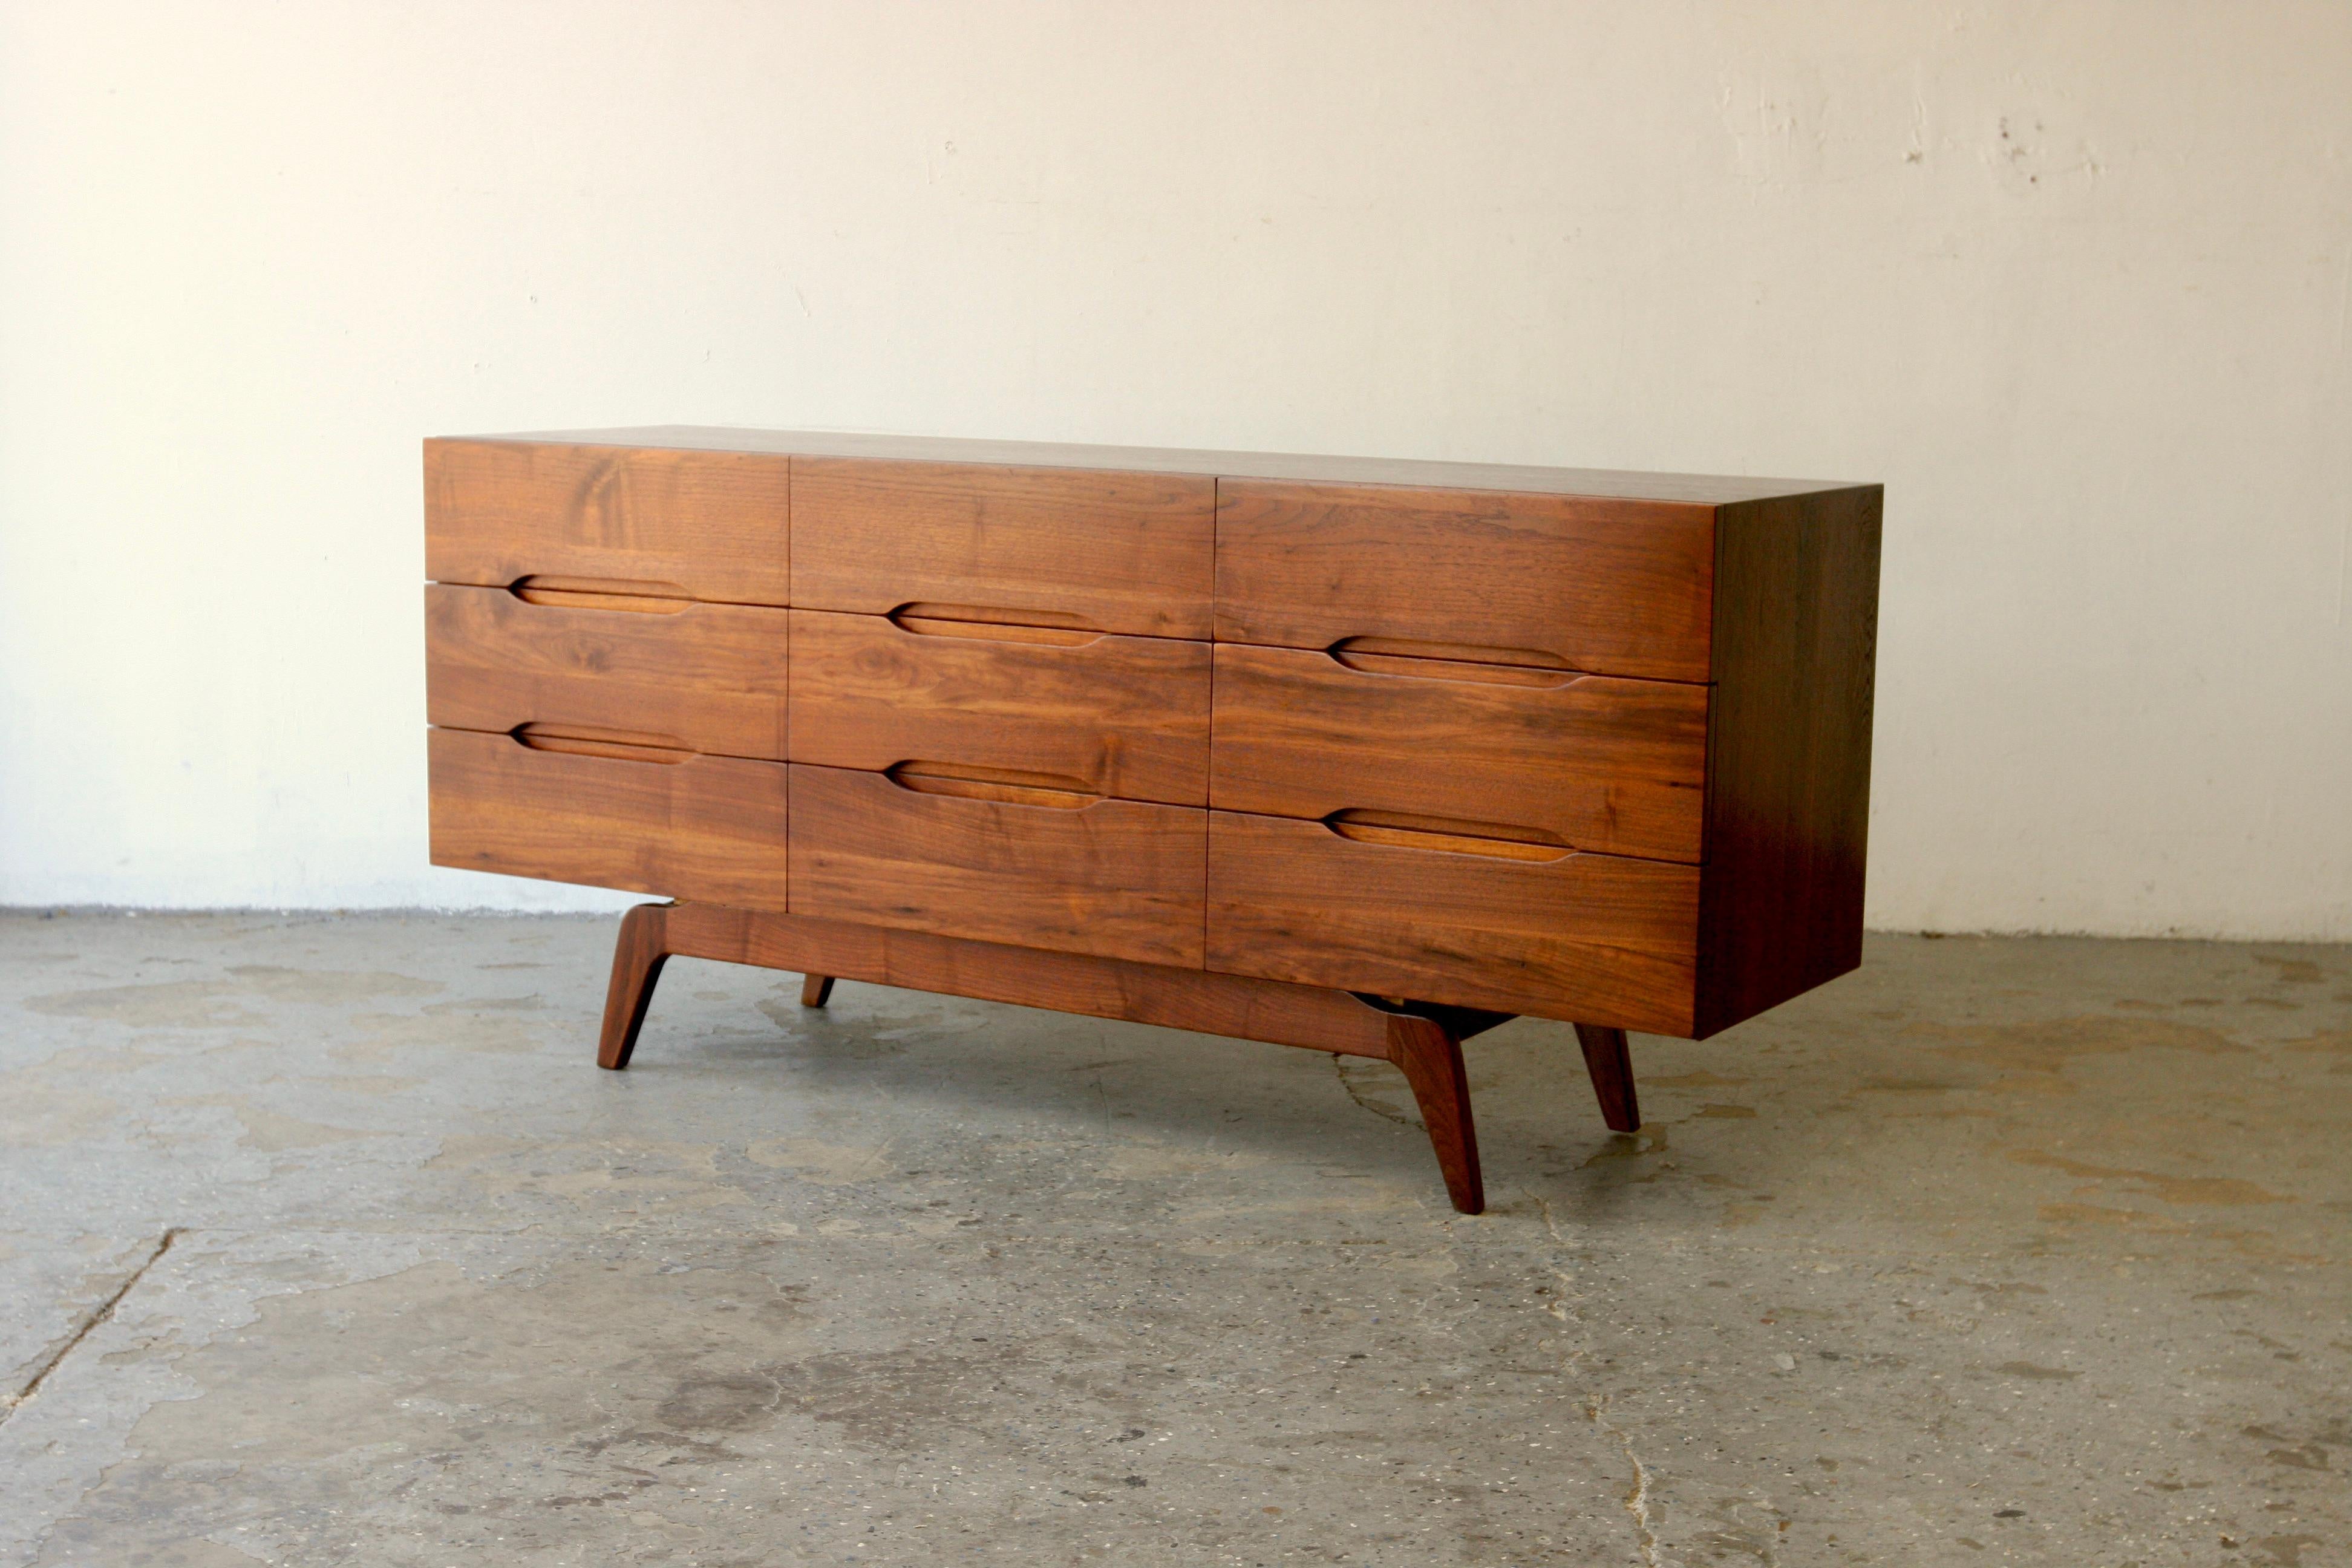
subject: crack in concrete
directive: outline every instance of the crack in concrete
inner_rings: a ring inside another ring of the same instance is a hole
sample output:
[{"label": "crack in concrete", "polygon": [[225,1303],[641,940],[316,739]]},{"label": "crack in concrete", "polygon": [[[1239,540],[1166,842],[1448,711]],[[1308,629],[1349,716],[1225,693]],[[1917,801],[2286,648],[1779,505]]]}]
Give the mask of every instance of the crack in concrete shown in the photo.
[{"label": "crack in concrete", "polygon": [[1530,1193],[1541,1215],[1548,1231],[1554,1241],[1563,1247],[1569,1245],[1558,1225],[1549,1200],[1539,1194]]},{"label": "crack in concrete", "polygon": [[1609,1396],[1598,1394],[1587,1405],[1587,1415],[1599,1430],[1617,1439],[1633,1471],[1633,1485],[1625,1497],[1623,1505],[1636,1523],[1638,1545],[1646,1568],[1661,1568],[1655,1535],[1648,1508],[1649,1472],[1635,1452],[1629,1435],[1606,1418]]},{"label": "crack in concrete", "polygon": [[[1649,1512],[1649,1471],[1635,1452],[1630,1436],[1606,1417],[1611,1396],[1597,1393],[1587,1399],[1585,1412],[1596,1429],[1616,1440],[1633,1469],[1633,1484],[1623,1499],[1623,1506],[1633,1517],[1637,1531],[1637,1545],[1645,1568],[1662,1568],[1654,1527]],[[1564,1298],[1547,1306],[1548,1313],[1561,1321],[1581,1323],[1583,1293],[1567,1269],[1556,1267],[1549,1270],[1559,1285]],[[1530,1194],[1554,1242],[1564,1248],[1570,1245],[1558,1225],[1549,1202],[1539,1194]],[[1570,1350],[1568,1369],[1571,1375],[1579,1370],[1586,1353],[1581,1346]]]},{"label": "crack in concrete", "polygon": [[146,1256],[100,1304],[84,1317],[79,1326],[38,1365],[22,1388],[4,1396],[5,1404],[0,1404],[0,1423],[5,1423],[21,1407],[31,1401],[64,1360],[102,1324],[110,1320],[122,1300],[184,1232],[184,1227],[167,1227]]},{"label": "crack in concrete", "polygon": [[1418,1126],[1416,1122],[1401,1113],[1367,1100],[1346,1072],[1348,1058],[1344,1054],[1333,1053],[1331,1058],[1334,1064],[1336,1076],[1351,1099],[1361,1108],[1390,1121],[1407,1126]]},{"label": "crack in concrete", "polygon": [[[1546,1307],[1547,1313],[1563,1323],[1574,1322],[1581,1327],[1582,1318],[1580,1309],[1584,1298],[1580,1286],[1565,1268],[1555,1266],[1549,1270],[1560,1289],[1560,1297]],[[1549,1202],[1539,1194],[1531,1194],[1548,1230],[1555,1242],[1565,1249],[1569,1245],[1556,1221]],[[1579,1371],[1586,1354],[1585,1347],[1580,1344],[1570,1348],[1567,1353],[1570,1373]]]},{"label": "crack in concrete", "polygon": [[1780,1568],[1781,1561],[1779,1551],[1780,1533],[1788,1528],[1788,1520],[1768,1496],[1758,1493],[1756,1506],[1767,1515],[1768,1529],[1762,1545],[1762,1555],[1765,1568]]}]

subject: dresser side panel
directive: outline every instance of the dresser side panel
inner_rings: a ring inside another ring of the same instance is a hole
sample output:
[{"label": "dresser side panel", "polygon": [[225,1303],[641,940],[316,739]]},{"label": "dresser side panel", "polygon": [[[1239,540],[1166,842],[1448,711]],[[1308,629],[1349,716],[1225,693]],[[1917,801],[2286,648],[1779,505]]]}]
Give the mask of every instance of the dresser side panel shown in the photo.
[{"label": "dresser side panel", "polygon": [[1710,732],[1700,920],[1697,1035],[1714,1034],[1858,966],[1861,953],[1873,718],[1883,487],[1862,486],[1814,495],[1727,506],[1718,514]]}]

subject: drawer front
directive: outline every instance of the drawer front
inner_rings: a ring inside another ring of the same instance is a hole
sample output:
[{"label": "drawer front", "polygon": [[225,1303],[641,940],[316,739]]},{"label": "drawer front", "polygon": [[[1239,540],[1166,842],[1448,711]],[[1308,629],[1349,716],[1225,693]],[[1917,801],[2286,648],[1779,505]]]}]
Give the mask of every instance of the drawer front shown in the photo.
[{"label": "drawer front", "polygon": [[1212,805],[1221,809],[1299,817],[1364,812],[1427,819],[1413,825],[1614,854],[1689,862],[1699,860],[1708,689],[1700,685],[1586,676],[1465,663],[1221,644],[1215,651]]},{"label": "drawer front", "polygon": [[793,610],[790,700],[793,761],[877,772],[903,763],[976,770],[1081,794],[1201,806],[1207,800],[1211,647],[1202,642],[996,627],[972,624]]},{"label": "drawer front", "polygon": [[530,604],[504,589],[437,585],[426,588],[428,721],[438,726],[501,732],[533,725],[624,731],[648,742],[700,752],[782,761],[785,753],[787,612],[779,608],[678,601],[635,601],[660,608],[648,611],[587,606],[593,596],[575,596],[567,604]]},{"label": "drawer front", "polygon": [[881,774],[793,763],[791,772],[792,912],[998,942],[1197,968],[1202,963],[1205,829],[1202,809],[1103,799],[1078,809],[916,792]]},{"label": "drawer front", "polygon": [[1218,487],[1216,639],[1317,648],[1368,638],[1367,651],[1445,653],[1603,674],[1691,681],[1708,679],[1714,510],[1706,506],[1513,493],[1223,479]]},{"label": "drawer front", "polygon": [[1675,1035],[1692,1032],[1698,868],[1591,853],[1537,862],[1344,837],[1320,823],[1212,811],[1206,967],[1216,971]]},{"label": "drawer front", "polygon": [[428,732],[432,862],[436,865],[583,884],[757,909],[787,908],[786,811],[787,767],[780,763],[672,753],[668,762],[534,749],[509,735],[436,728]]},{"label": "drawer front", "polygon": [[441,583],[504,586],[535,576],[574,584],[623,583],[674,596],[780,605],[789,603],[789,458],[772,455],[521,442],[435,440],[425,444],[427,577]]},{"label": "drawer front", "polygon": [[884,616],[910,605],[957,607],[1002,618],[1105,632],[1207,639],[1211,616],[1214,480],[1207,477],[955,464],[803,458],[793,462],[793,604],[803,607]]}]

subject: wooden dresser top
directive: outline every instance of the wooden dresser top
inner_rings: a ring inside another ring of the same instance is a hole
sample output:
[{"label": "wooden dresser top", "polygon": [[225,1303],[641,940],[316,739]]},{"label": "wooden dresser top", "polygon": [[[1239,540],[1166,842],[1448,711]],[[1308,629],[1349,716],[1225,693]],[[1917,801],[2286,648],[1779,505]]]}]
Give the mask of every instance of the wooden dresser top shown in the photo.
[{"label": "wooden dresser top", "polygon": [[1874,487],[1835,481],[1688,475],[1369,458],[1234,452],[934,437],[847,432],[775,431],[717,426],[658,426],[631,428],[556,431],[450,437],[460,440],[556,444],[1183,474],[1312,483],[1366,484],[1502,491],[1720,506]]}]

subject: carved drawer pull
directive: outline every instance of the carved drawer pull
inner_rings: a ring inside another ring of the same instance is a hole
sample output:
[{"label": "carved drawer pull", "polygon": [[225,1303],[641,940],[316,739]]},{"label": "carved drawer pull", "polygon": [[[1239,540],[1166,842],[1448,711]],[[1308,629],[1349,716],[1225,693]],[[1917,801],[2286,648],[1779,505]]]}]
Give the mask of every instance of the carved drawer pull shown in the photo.
[{"label": "carved drawer pull", "polygon": [[919,602],[899,605],[887,617],[903,630],[920,635],[938,635],[1066,647],[1081,647],[1097,640],[1106,634],[1078,616],[1046,611],[998,609],[992,607]]},{"label": "carved drawer pull", "polygon": [[1337,663],[1359,672],[1540,688],[1561,688],[1581,677],[1554,656],[1533,650],[1374,637],[1350,637],[1332,645],[1326,652]]},{"label": "carved drawer pull", "polygon": [[1104,798],[1087,788],[1083,781],[1061,775],[1000,769],[987,769],[939,762],[910,760],[898,763],[883,771],[891,783],[910,792],[989,800],[1060,809],[1081,809]]},{"label": "carved drawer pull", "polygon": [[698,754],[676,736],[583,726],[532,722],[520,725],[509,733],[520,744],[533,750],[564,752],[668,765],[686,762]]},{"label": "carved drawer pull", "polygon": [[656,614],[676,614],[684,611],[692,601],[686,589],[673,583],[541,575],[530,575],[517,581],[508,589],[515,597],[531,605]]},{"label": "carved drawer pull", "polygon": [[1322,824],[1334,834],[1355,841],[1533,862],[1556,861],[1574,853],[1573,848],[1550,833],[1521,826],[1431,817],[1391,812],[1350,808],[1326,816]]}]

